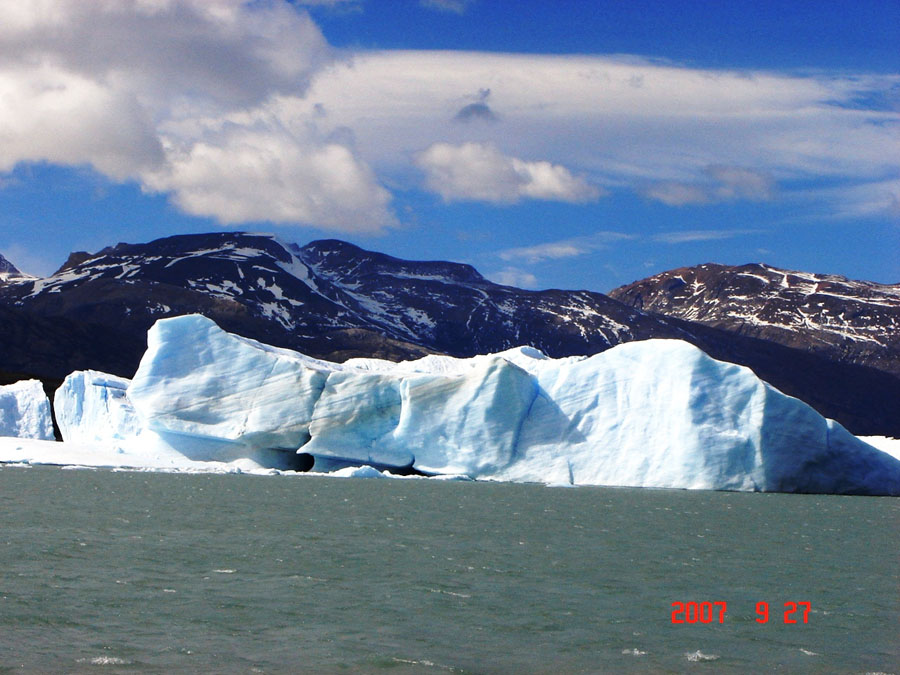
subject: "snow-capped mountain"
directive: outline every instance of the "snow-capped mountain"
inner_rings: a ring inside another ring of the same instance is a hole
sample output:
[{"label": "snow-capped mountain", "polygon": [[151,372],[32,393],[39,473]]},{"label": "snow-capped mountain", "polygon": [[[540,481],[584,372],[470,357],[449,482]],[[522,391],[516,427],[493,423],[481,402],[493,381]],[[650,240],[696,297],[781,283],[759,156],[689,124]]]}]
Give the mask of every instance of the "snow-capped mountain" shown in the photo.
[{"label": "snow-capped mountain", "polygon": [[[198,312],[211,317],[230,329],[254,338],[315,353],[332,353],[355,348],[387,357],[401,357],[428,351],[367,329],[367,323],[344,305],[339,289],[325,288],[331,297],[322,293],[317,280],[291,247],[266,234],[220,233],[171,237],[144,244],[119,244],[94,254],[75,252],[59,270],[48,278],[19,281],[0,290],[0,303],[19,311],[44,318],[65,319],[96,328],[101,341],[106,328],[130,334],[129,340],[139,342],[138,358],[143,349],[143,334],[159,317]],[[124,374],[134,372],[136,358]],[[106,367],[115,373],[123,370]]]},{"label": "snow-capped mountain", "polygon": [[297,252],[317,277],[340,290],[345,302],[394,337],[443,353],[464,356],[500,351],[526,343],[553,356],[593,353],[623,342],[654,336],[673,336],[681,331],[671,324],[630,308],[602,294],[583,291],[527,291],[490,282],[469,265],[444,262],[411,262],[368,251],[337,240],[314,241]]},{"label": "snow-capped mountain", "polygon": [[784,270],[760,264],[737,266],[707,264],[668,271],[614,290],[611,296],[638,309],[703,324],[747,336],[759,338],[822,355],[832,360],[871,366],[900,376],[900,286],[850,280],[841,276],[814,274]]},{"label": "snow-capped mountain", "polygon": [[235,233],[175,236],[144,244],[120,244],[93,255],[75,254],[51,277],[23,281],[5,289],[1,296],[7,305],[43,316],[61,316],[80,321],[134,328],[143,334],[157,318],[192,312],[205,313],[231,329],[268,342],[331,358],[373,355],[375,337],[383,343],[380,356],[413,356],[435,351],[464,357],[529,343],[553,355],[595,352],[625,341],[653,335],[669,336],[678,329],[598,293],[549,291],[532,292],[490,283],[469,265],[444,262],[407,262],[335,240],[315,241],[301,248],[268,235]]},{"label": "snow-capped mountain", "polygon": [[44,378],[62,378],[74,370],[95,369],[131,378],[145,347],[146,332],[159,318],[201,312],[229,332],[334,361],[365,355],[397,360],[437,353],[466,357],[530,344],[552,357],[594,354],[620,343],[651,338],[676,338],[691,342],[715,358],[750,366],[758,376],[860,434],[900,436],[900,379],[896,375],[768,339],[644,311],[628,297],[625,302],[590,291],[528,291],[489,282],[469,265],[445,262],[412,262],[365,250],[338,240],[315,241],[301,248],[268,234],[222,233],[173,236],[144,244],[119,244],[94,254],[74,253],[59,271],[44,279],[17,278],[0,285],[0,310],[17,329],[0,333],[0,373],[14,371]]},{"label": "snow-capped mountain", "polygon": [[9,261],[0,254],[0,283],[10,281],[26,280],[35,278],[21,272]]}]

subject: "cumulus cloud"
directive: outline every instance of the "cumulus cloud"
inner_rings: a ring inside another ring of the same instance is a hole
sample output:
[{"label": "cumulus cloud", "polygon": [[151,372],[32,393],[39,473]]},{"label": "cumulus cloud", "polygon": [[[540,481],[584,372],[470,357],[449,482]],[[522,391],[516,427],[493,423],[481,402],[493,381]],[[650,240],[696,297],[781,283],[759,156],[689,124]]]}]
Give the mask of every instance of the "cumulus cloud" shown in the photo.
[{"label": "cumulus cloud", "polygon": [[4,20],[0,25],[0,118],[0,171],[10,171],[18,162],[45,161],[58,164],[89,165],[114,180],[137,180],[146,190],[167,192],[188,213],[213,217],[226,224],[253,221],[309,224],[345,231],[372,231],[395,222],[389,208],[390,196],[367,163],[356,154],[346,133],[317,133],[315,110],[277,120],[279,99],[303,99],[313,74],[335,58],[321,33],[306,13],[280,0],[247,3],[242,0],[118,0],[114,1],[44,0],[38,3],[4,2]]},{"label": "cumulus cloud", "polygon": [[310,18],[284,2],[245,3],[241,0],[129,0],[86,2],[82,0],[44,0],[40,2],[4,2],[4,21],[0,26],[0,50],[5,68],[10,64],[25,66],[36,63],[133,93],[154,112],[176,103],[195,102],[227,107],[244,106],[266,99],[273,91],[303,91],[315,69],[331,57],[325,39]]},{"label": "cumulus cloud", "polygon": [[161,191],[171,192],[176,203],[187,213],[214,217],[226,225],[265,220],[278,224],[302,223],[342,231],[372,232],[394,222],[389,207],[390,195],[377,181],[371,169],[357,159],[347,146],[336,143],[323,143],[290,134],[287,130],[262,127],[225,126],[222,131],[185,147],[168,149],[169,161],[163,170],[144,176],[149,188]]},{"label": "cumulus cloud", "polygon": [[0,70],[0,124],[3,141],[0,145],[0,171],[10,171],[20,161],[46,161],[59,164],[91,164],[98,170],[118,180],[129,178],[141,170],[161,164],[164,160],[163,150],[149,114],[129,92],[118,90],[101,82],[75,74],[66,73],[49,66],[9,68]]},{"label": "cumulus cloud", "polygon": [[573,202],[595,201],[601,194],[599,189],[587,183],[583,178],[574,176],[566,167],[545,161],[526,161],[505,155],[492,145],[469,142],[459,145],[436,143],[417,156],[416,163],[426,174],[426,184],[429,189],[439,194],[447,201],[480,201],[500,203],[514,203],[526,198],[531,199]]},{"label": "cumulus cloud", "polygon": [[492,121],[497,121],[497,116],[485,102],[478,102],[469,104],[460,109],[454,117],[454,121],[467,122],[475,120]]},{"label": "cumulus cloud", "polygon": [[[301,5],[353,5],[342,0],[42,0],[36,3],[1,0],[0,47],[0,173],[30,160],[91,167],[115,180],[136,180],[146,189],[167,192],[182,208],[233,223],[242,217],[286,223],[292,218],[344,231],[369,230],[395,223],[384,182],[405,189],[420,180],[448,201],[475,200],[508,205],[527,199],[591,202],[609,190],[634,190],[670,205],[782,199],[797,201],[809,213],[893,213],[900,165],[900,113],[877,93],[900,91],[900,74],[790,74],[699,69],[631,57],[521,55],[443,51],[370,51],[351,54],[333,51]],[[471,4],[462,0],[427,0],[431,8],[459,12]],[[502,101],[502,124],[481,123],[496,118],[493,101]],[[829,187],[811,191],[809,184],[825,179]]]},{"label": "cumulus cloud", "polygon": [[520,260],[532,264],[544,261],[579,256],[605,248],[613,242],[632,239],[633,235],[618,232],[602,231],[587,236],[571,238],[530,246],[510,248],[500,251],[497,255],[505,261],[511,261]]}]

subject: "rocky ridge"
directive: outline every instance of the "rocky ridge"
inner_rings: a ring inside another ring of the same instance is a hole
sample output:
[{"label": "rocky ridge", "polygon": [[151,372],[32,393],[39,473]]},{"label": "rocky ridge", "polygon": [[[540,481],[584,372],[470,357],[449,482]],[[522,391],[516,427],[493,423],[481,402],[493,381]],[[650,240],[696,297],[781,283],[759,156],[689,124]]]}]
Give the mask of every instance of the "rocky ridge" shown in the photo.
[{"label": "rocky ridge", "polygon": [[767,340],[823,356],[831,360],[868,366],[900,376],[900,285],[888,285],[852,280],[839,276],[790,271],[759,264],[736,266],[706,264],[668,271],[614,290],[609,295],[639,310],[701,324],[745,336]]}]

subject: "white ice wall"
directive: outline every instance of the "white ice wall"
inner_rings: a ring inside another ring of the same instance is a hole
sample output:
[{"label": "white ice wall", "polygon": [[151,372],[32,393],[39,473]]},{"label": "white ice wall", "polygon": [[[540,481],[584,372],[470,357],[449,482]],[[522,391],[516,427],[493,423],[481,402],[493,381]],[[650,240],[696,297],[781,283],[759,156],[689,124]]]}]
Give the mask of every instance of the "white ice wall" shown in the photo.
[{"label": "white ice wall", "polygon": [[714,360],[690,344],[675,340],[651,340],[620,345],[595,356],[550,359],[530,348],[517,348],[498,355],[459,359],[432,357],[394,365],[375,360],[332,364],[228,334],[200,315],[160,320],[148,334],[148,351],[123,397],[121,385],[94,374],[72,375],[58,394],[64,433],[93,433],[94,439],[121,438],[131,456],[181,453],[192,461],[232,461],[241,457],[284,457],[284,450],[309,453],[327,464],[365,463],[492,479],[577,484],[900,495],[900,461],[872,448],[804,404],[763,383],[747,368]]},{"label": "white ice wall", "polygon": [[131,382],[127,379],[96,371],[75,371],[68,376],[54,394],[54,407],[63,441],[78,443],[102,443],[120,441],[137,436],[142,426],[127,396],[127,388]]},{"label": "white ice wall", "polygon": [[0,436],[53,440],[54,436],[50,404],[39,380],[25,380],[8,385],[0,386]]},{"label": "white ice wall", "polygon": [[148,334],[148,347],[127,393],[144,425],[152,431],[236,443],[249,447],[271,447],[295,449],[306,441],[314,405],[324,387],[329,365],[288,350],[279,349],[223,332],[214,322],[197,314],[158,321]]}]

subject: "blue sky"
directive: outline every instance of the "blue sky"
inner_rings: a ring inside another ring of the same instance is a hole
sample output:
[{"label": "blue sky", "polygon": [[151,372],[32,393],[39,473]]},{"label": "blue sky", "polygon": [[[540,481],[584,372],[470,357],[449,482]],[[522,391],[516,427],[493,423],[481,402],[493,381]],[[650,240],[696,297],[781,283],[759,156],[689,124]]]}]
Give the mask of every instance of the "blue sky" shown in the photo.
[{"label": "blue sky", "polygon": [[124,0],[115,4],[48,0],[39,13],[32,3],[2,2],[0,12],[0,252],[27,272],[49,275],[71,252],[181,233],[233,229],[274,232],[293,242],[333,236],[400,257],[468,261],[493,280],[533,288],[583,288],[604,291],[666,269],[706,262],[755,262],[889,283],[900,283],[900,39],[900,4],[896,0],[843,2],[613,2],[470,0],[294,0]]}]

